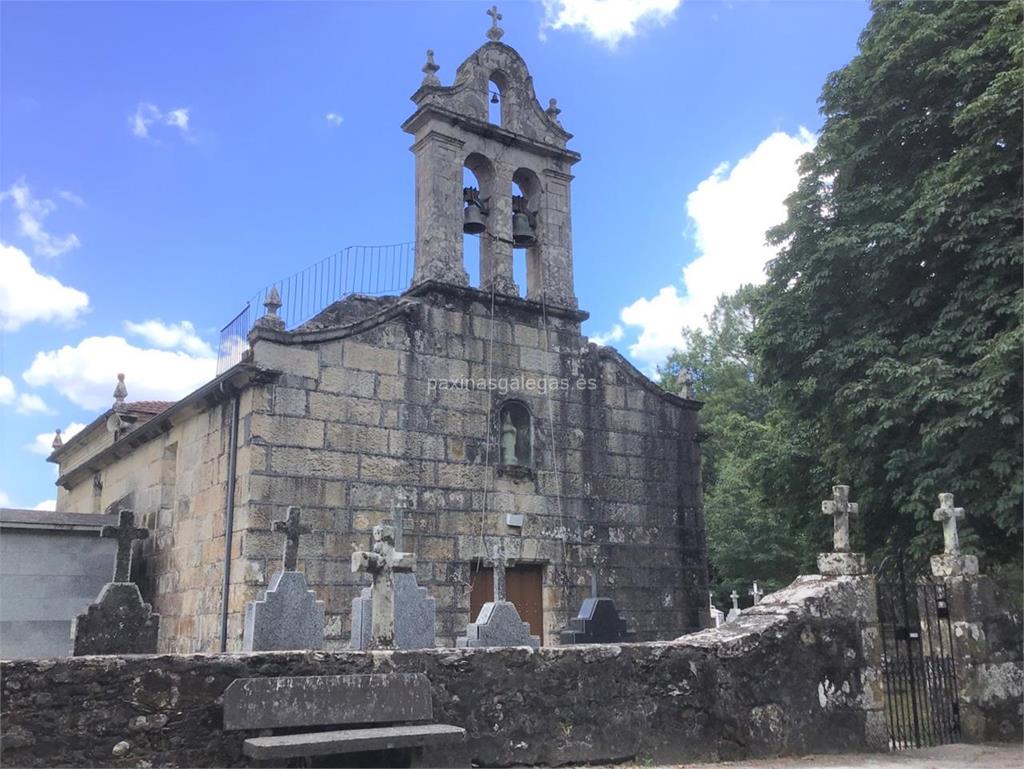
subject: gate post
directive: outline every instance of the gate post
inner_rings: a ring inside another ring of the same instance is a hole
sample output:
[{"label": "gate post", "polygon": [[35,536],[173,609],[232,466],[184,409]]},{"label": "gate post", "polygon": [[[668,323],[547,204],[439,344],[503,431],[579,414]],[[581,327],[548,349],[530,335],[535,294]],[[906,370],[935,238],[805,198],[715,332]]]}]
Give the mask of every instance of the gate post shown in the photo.
[{"label": "gate post", "polygon": [[955,521],[963,517],[963,508],[953,508],[953,494],[940,494],[940,508],[935,511],[934,519],[944,524],[945,551],[931,559],[932,574],[945,584],[949,613],[954,639],[953,647],[959,692],[961,733],[965,742],[1020,740],[1022,731],[1021,699],[1024,694],[1024,663],[1022,659],[1022,624],[1020,610],[990,577],[979,573],[977,557],[960,553]]}]

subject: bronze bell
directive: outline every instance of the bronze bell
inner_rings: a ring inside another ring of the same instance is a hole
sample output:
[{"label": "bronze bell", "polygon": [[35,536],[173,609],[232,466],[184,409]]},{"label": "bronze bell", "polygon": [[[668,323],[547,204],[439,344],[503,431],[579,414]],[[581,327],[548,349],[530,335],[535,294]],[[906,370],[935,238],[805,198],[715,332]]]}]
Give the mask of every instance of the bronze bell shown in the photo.
[{"label": "bronze bell", "polygon": [[464,211],[463,233],[467,234],[476,235],[483,233],[486,228],[483,217],[483,213],[479,204],[474,201],[467,201]]},{"label": "bronze bell", "polygon": [[535,245],[536,241],[535,231],[533,226],[527,213],[523,212],[515,212],[513,215],[513,248],[526,248]]}]

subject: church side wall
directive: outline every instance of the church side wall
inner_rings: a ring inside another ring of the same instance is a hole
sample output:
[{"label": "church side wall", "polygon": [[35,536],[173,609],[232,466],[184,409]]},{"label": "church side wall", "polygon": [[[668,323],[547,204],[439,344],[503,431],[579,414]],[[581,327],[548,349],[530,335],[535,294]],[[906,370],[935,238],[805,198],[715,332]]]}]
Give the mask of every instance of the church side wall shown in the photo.
[{"label": "church side wall", "polygon": [[[224,551],[224,520],[228,457],[227,450],[231,405],[229,401],[193,415],[99,471],[102,487],[98,500],[101,511],[121,504],[136,511],[136,520],[151,531],[148,539],[137,544],[132,578],[139,583],[144,597],[161,616],[159,649],[166,652],[215,651],[219,643]],[[67,492],[61,502],[61,509],[88,509],[93,502],[94,484],[86,480]],[[242,445],[238,457],[238,474],[247,473],[250,449]],[[253,395],[248,390],[242,396],[242,413],[248,413]],[[235,546],[236,556],[243,536],[237,534]]]},{"label": "church side wall", "polygon": [[[233,623],[280,566],[281,537],[270,533],[270,522],[283,517],[288,505],[299,505],[312,532],[300,540],[299,566],[328,608],[328,647],[341,648],[348,642],[350,604],[367,579],[350,571],[350,552],[369,546],[372,526],[394,515],[394,506],[407,499],[410,507],[402,513],[403,548],[417,554],[417,579],[438,602],[438,643],[452,645],[469,620],[470,564],[489,555],[502,534],[511,562],[543,566],[544,642],[551,645],[590,592],[590,570],[596,570],[599,591],[613,597],[639,639],[665,639],[696,627],[706,591],[703,521],[700,509],[696,411],[655,395],[617,360],[586,344],[576,322],[549,317],[549,350],[545,350],[541,314],[499,306],[493,326],[484,304],[427,297],[408,315],[349,338],[299,346],[256,341],[254,363],[285,372],[257,398],[243,428],[256,458],[239,498],[247,514],[237,589],[232,598]],[[533,418],[533,464],[528,471],[499,472],[497,411],[507,397],[524,402]],[[513,379],[538,381],[551,377],[571,383],[553,394],[502,386]],[[450,387],[442,383],[492,378],[500,385],[493,391]],[[521,528],[505,525],[508,514],[524,516]]]}]

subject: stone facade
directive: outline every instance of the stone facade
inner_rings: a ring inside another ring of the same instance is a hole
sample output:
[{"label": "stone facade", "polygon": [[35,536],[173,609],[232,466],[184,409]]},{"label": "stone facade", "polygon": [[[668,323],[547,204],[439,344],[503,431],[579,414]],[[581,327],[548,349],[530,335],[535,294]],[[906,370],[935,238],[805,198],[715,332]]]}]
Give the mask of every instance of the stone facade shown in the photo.
[{"label": "stone facade", "polygon": [[[299,567],[327,607],[327,646],[341,647],[348,640],[350,607],[367,580],[349,571],[350,552],[367,548],[373,527],[403,509],[401,549],[415,553],[417,581],[437,600],[437,643],[451,646],[470,621],[470,573],[499,546],[510,564],[543,566],[543,638],[551,644],[589,594],[589,572],[594,571],[640,640],[668,638],[699,627],[707,580],[700,479],[698,402],[665,393],[610,348],[597,347],[582,336],[572,273],[570,167],[579,160],[553,106],[541,108],[524,61],[492,31],[488,41],[458,67],[452,86],[442,86],[431,58],[404,129],[415,136],[417,247],[413,286],[400,297],[349,297],[288,332],[276,312],[282,301],[275,290],[268,299],[268,314],[255,324],[244,362],[164,412],[111,434],[93,425],[50,457],[61,465],[59,509],[86,511],[126,504],[150,530],[135,577],[161,619],[161,650],[178,652],[240,649],[244,606],[259,597],[282,564],[270,523],[296,505],[312,530],[299,545]],[[463,168],[476,173],[484,208],[479,287],[468,287],[462,262]],[[527,284],[521,293],[512,278],[512,246],[526,250]],[[488,123],[487,104],[491,88],[501,92],[501,124]],[[111,419],[129,416],[122,380]],[[528,246],[515,240],[513,217],[529,224]],[[512,429],[510,411],[516,413],[514,461],[501,439]]]}]

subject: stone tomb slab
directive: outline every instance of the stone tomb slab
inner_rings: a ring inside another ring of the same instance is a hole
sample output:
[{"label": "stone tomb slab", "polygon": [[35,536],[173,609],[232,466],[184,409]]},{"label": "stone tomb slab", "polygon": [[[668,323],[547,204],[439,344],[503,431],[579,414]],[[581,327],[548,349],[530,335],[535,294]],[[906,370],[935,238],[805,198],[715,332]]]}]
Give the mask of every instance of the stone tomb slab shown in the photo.
[{"label": "stone tomb slab", "polygon": [[276,574],[272,579],[264,601],[253,601],[247,606],[244,630],[243,651],[317,650],[323,647],[325,621],[325,604],[316,599],[316,593],[310,590],[304,574],[297,571],[283,571]]},{"label": "stone tomb slab", "polygon": [[156,653],[159,629],[159,615],[153,613],[150,605],[144,602],[137,585],[130,582],[111,582],[104,586],[95,603],[91,604],[84,613],[77,616],[72,625],[73,655],[146,654]]},{"label": "stone tomb slab", "polygon": [[[414,573],[397,573],[393,576],[395,592],[395,649],[410,649],[433,648],[436,642],[436,600],[429,596],[427,589],[419,586]],[[351,648],[362,650],[370,648],[372,621],[372,588],[364,587],[359,597],[352,600],[352,617]]]},{"label": "stone tomb slab", "polygon": [[564,645],[594,643],[616,643],[630,640],[635,634],[627,630],[626,622],[621,618],[613,600],[607,597],[592,597],[584,600],[576,618],[570,620],[569,628],[560,632],[560,643]]},{"label": "stone tomb slab", "polygon": [[476,621],[467,625],[467,635],[456,639],[457,648],[529,646],[538,649],[541,641],[538,636],[530,635],[530,625],[522,620],[514,604],[508,601],[486,602],[482,607]]}]

